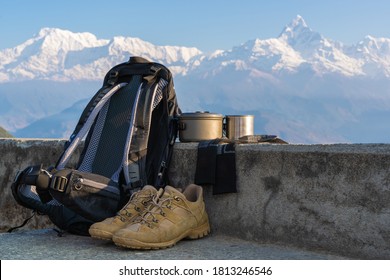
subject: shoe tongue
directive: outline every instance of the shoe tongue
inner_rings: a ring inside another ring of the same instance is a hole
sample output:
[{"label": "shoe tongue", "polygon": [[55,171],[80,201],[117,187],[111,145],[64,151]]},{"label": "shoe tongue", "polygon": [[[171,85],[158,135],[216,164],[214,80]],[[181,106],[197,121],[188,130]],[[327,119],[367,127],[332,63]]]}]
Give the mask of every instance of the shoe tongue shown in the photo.
[{"label": "shoe tongue", "polygon": [[164,189],[162,188],[160,188],[157,192],[156,196],[157,198],[161,198],[162,197],[164,193]]},{"label": "shoe tongue", "polygon": [[157,190],[151,185],[146,185],[141,189],[143,190],[147,190],[156,191],[157,193]]},{"label": "shoe tongue", "polygon": [[181,192],[177,189],[168,185],[165,188],[163,196],[170,196],[168,197],[174,196],[178,196],[183,198],[184,196],[182,192]]}]

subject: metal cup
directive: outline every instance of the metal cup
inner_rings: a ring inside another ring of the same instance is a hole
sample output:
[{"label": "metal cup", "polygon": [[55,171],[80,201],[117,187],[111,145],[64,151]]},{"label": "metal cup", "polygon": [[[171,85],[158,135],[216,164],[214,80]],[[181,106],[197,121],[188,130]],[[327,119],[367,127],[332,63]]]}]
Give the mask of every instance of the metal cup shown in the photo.
[{"label": "metal cup", "polygon": [[227,138],[234,140],[238,140],[240,137],[250,135],[254,135],[254,116],[252,115],[227,115],[226,118],[226,134]]}]

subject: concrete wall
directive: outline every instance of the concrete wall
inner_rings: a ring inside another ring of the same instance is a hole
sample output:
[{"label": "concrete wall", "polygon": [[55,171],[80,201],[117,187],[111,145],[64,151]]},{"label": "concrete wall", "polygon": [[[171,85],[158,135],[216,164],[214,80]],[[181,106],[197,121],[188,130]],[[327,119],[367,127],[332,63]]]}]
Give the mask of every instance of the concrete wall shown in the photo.
[{"label": "concrete wall", "polygon": [[[386,144],[368,145],[370,144],[306,145],[249,144],[236,146],[237,181],[238,193],[232,194],[212,195],[212,186],[204,186],[206,204],[214,234],[226,234],[257,241],[291,245],[314,250],[324,250],[353,258],[376,259],[390,259],[390,145]],[[5,139],[0,141],[0,181],[3,185],[0,189],[0,230],[4,230],[23,221],[31,213],[15,203],[8,188],[17,169],[36,163],[52,164],[57,160],[63,145],[63,140],[15,140]],[[197,151],[197,143],[176,143],[170,171],[172,186],[183,187],[194,181]],[[50,226],[48,221],[39,216],[28,226],[35,228]]]}]

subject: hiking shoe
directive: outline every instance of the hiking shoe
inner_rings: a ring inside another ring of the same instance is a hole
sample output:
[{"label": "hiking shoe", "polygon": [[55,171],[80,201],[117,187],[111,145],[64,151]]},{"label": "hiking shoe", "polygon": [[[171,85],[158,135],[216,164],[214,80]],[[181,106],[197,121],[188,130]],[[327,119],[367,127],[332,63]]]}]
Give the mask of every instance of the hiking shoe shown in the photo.
[{"label": "hiking shoe", "polygon": [[160,189],[143,213],[134,221],[123,228],[115,232],[112,239],[116,245],[129,248],[138,249],[157,249],[171,247],[184,238],[197,239],[206,236],[210,231],[209,220],[207,215],[203,198],[203,190],[201,186],[191,184],[182,192],[170,186],[166,186],[164,190]]},{"label": "hiking shoe", "polygon": [[129,200],[129,202],[118,212],[116,216],[108,218],[100,222],[94,223],[89,229],[89,234],[94,238],[106,240],[111,240],[114,233],[118,230],[126,226],[143,212],[146,207],[150,202],[157,192],[157,190],[152,186],[146,185],[143,189],[137,192],[133,193]]}]

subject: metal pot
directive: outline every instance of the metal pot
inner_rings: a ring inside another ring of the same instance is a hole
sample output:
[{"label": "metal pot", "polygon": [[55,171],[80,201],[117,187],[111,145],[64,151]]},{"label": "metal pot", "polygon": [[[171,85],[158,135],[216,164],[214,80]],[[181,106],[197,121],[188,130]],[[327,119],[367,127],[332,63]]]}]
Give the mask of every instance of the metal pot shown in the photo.
[{"label": "metal pot", "polygon": [[226,134],[227,138],[235,140],[238,140],[240,137],[254,134],[254,116],[252,115],[230,115],[226,116]]},{"label": "metal pot", "polygon": [[179,116],[179,140],[182,142],[197,142],[205,140],[210,140],[220,138],[222,138],[223,134],[223,120],[224,116],[220,114],[216,114],[207,112],[196,112],[192,113],[184,113]]}]

